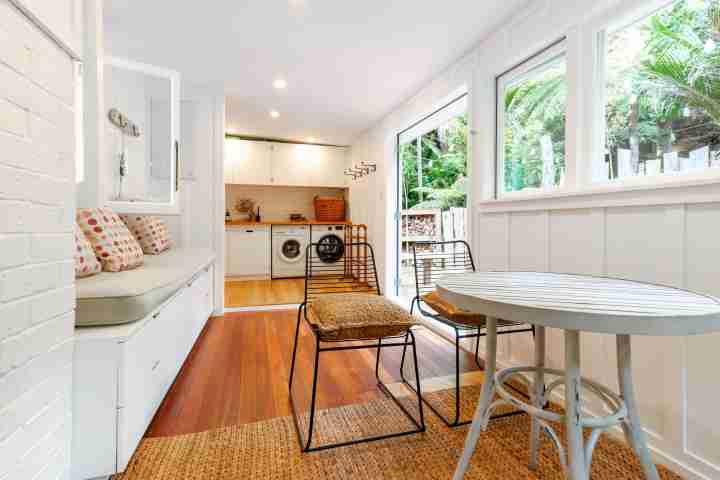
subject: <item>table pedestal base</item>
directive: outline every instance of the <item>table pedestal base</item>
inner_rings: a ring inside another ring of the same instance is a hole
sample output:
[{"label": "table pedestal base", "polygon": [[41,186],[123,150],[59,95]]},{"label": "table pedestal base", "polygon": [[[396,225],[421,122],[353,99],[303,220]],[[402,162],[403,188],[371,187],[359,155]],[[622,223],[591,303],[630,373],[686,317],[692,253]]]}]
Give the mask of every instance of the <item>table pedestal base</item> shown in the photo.
[{"label": "table pedestal base", "polygon": [[[545,431],[559,450],[560,461],[569,480],[588,480],[593,451],[601,434],[614,426],[621,425],[630,444],[640,459],[647,480],[660,480],[647,446],[645,436],[639,421],[632,383],[630,337],[626,335],[617,335],[618,368],[620,395],[591,380],[582,378],[580,374],[580,331],[565,330],[565,371],[544,368],[545,344],[545,327],[536,327],[536,345],[535,366],[506,369],[496,374],[497,320],[488,317],[487,328],[486,375],[479,403],[465,445],[463,453],[454,476],[454,480],[461,480],[467,469],[480,433],[486,428],[492,411],[499,403],[509,403],[527,412],[532,418],[529,467],[536,468],[540,433]],[[526,403],[511,395],[504,385],[512,376],[533,373],[533,385],[531,391],[531,403]],[[583,390],[597,396],[610,410],[610,415],[602,417],[584,417],[581,411],[581,394]],[[561,385],[565,387],[565,415],[542,409],[546,401],[555,389]],[[557,434],[549,422],[565,423],[567,436],[567,455]],[[593,431],[586,443],[583,437],[583,428],[589,428]],[[545,375],[556,378],[546,384]],[[496,392],[502,399],[491,402]]]}]

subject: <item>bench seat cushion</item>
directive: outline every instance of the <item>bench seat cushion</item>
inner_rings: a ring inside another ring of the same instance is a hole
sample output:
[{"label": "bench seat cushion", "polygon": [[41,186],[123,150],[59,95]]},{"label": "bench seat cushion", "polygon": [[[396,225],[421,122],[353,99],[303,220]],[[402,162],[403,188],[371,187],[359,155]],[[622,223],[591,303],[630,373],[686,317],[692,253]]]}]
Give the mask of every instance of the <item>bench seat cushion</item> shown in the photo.
[{"label": "bench seat cushion", "polygon": [[76,326],[118,325],[134,322],[144,318],[169,298],[200,271],[213,261],[214,255],[210,249],[173,249],[157,255],[146,255],[143,266],[137,269],[119,272],[105,272],[91,277],[78,279],[76,283],[77,308],[76,313]]}]

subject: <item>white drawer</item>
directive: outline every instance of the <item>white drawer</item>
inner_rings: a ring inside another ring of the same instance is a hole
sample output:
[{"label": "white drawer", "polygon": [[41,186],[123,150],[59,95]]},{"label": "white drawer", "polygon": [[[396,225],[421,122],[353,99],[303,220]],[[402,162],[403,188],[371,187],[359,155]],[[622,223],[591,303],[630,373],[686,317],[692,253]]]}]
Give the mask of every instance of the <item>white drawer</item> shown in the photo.
[{"label": "white drawer", "polygon": [[167,380],[167,349],[162,347],[164,342],[161,315],[146,323],[144,327],[125,343],[122,355],[120,382],[118,390],[118,469],[123,470],[147,428],[166,392]]},{"label": "white drawer", "polygon": [[214,270],[212,265],[201,272],[192,283],[190,287],[190,291],[193,312],[193,344],[204,327],[208,318],[214,309],[213,306],[213,292]]}]

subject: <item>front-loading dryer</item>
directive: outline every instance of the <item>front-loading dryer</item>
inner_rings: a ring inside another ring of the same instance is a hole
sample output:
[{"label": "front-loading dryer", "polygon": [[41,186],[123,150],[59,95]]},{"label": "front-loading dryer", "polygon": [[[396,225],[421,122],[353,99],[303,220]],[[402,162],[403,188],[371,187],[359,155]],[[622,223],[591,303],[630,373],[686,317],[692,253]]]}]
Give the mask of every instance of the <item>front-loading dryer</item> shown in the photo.
[{"label": "front-loading dryer", "polygon": [[338,275],[344,273],[346,255],[345,236],[346,225],[336,224],[338,225],[312,225],[311,232],[311,242],[313,246],[311,250],[311,261],[317,273],[325,273],[328,275]]},{"label": "front-loading dryer", "polygon": [[272,278],[283,278],[304,277],[306,264],[306,249],[310,242],[310,229],[309,225],[273,225],[272,230]]}]

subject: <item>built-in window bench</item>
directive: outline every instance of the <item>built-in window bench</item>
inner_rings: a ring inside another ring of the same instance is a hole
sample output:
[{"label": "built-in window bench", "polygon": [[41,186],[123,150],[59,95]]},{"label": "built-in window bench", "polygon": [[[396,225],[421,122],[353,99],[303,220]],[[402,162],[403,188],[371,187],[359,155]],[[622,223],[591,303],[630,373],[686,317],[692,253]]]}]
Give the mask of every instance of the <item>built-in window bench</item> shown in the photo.
[{"label": "built-in window bench", "polygon": [[[78,280],[78,323],[92,324],[102,320],[88,315],[100,315],[114,323],[118,322],[118,308],[131,318],[149,306],[147,300],[160,301],[139,320],[123,324],[76,328],[75,340],[73,398],[73,480],[81,480],[108,476],[125,470],[141,439],[213,310],[213,273],[215,259],[211,252],[173,250],[152,258],[146,255],[146,265],[134,271],[102,274],[107,276],[121,275],[97,280],[100,285],[120,281],[130,288],[132,294],[107,299],[109,308],[116,310],[102,315],[101,297],[80,298],[90,290],[101,296],[104,288],[83,286],[83,279]],[[166,264],[167,275],[162,279],[162,263]]]}]

